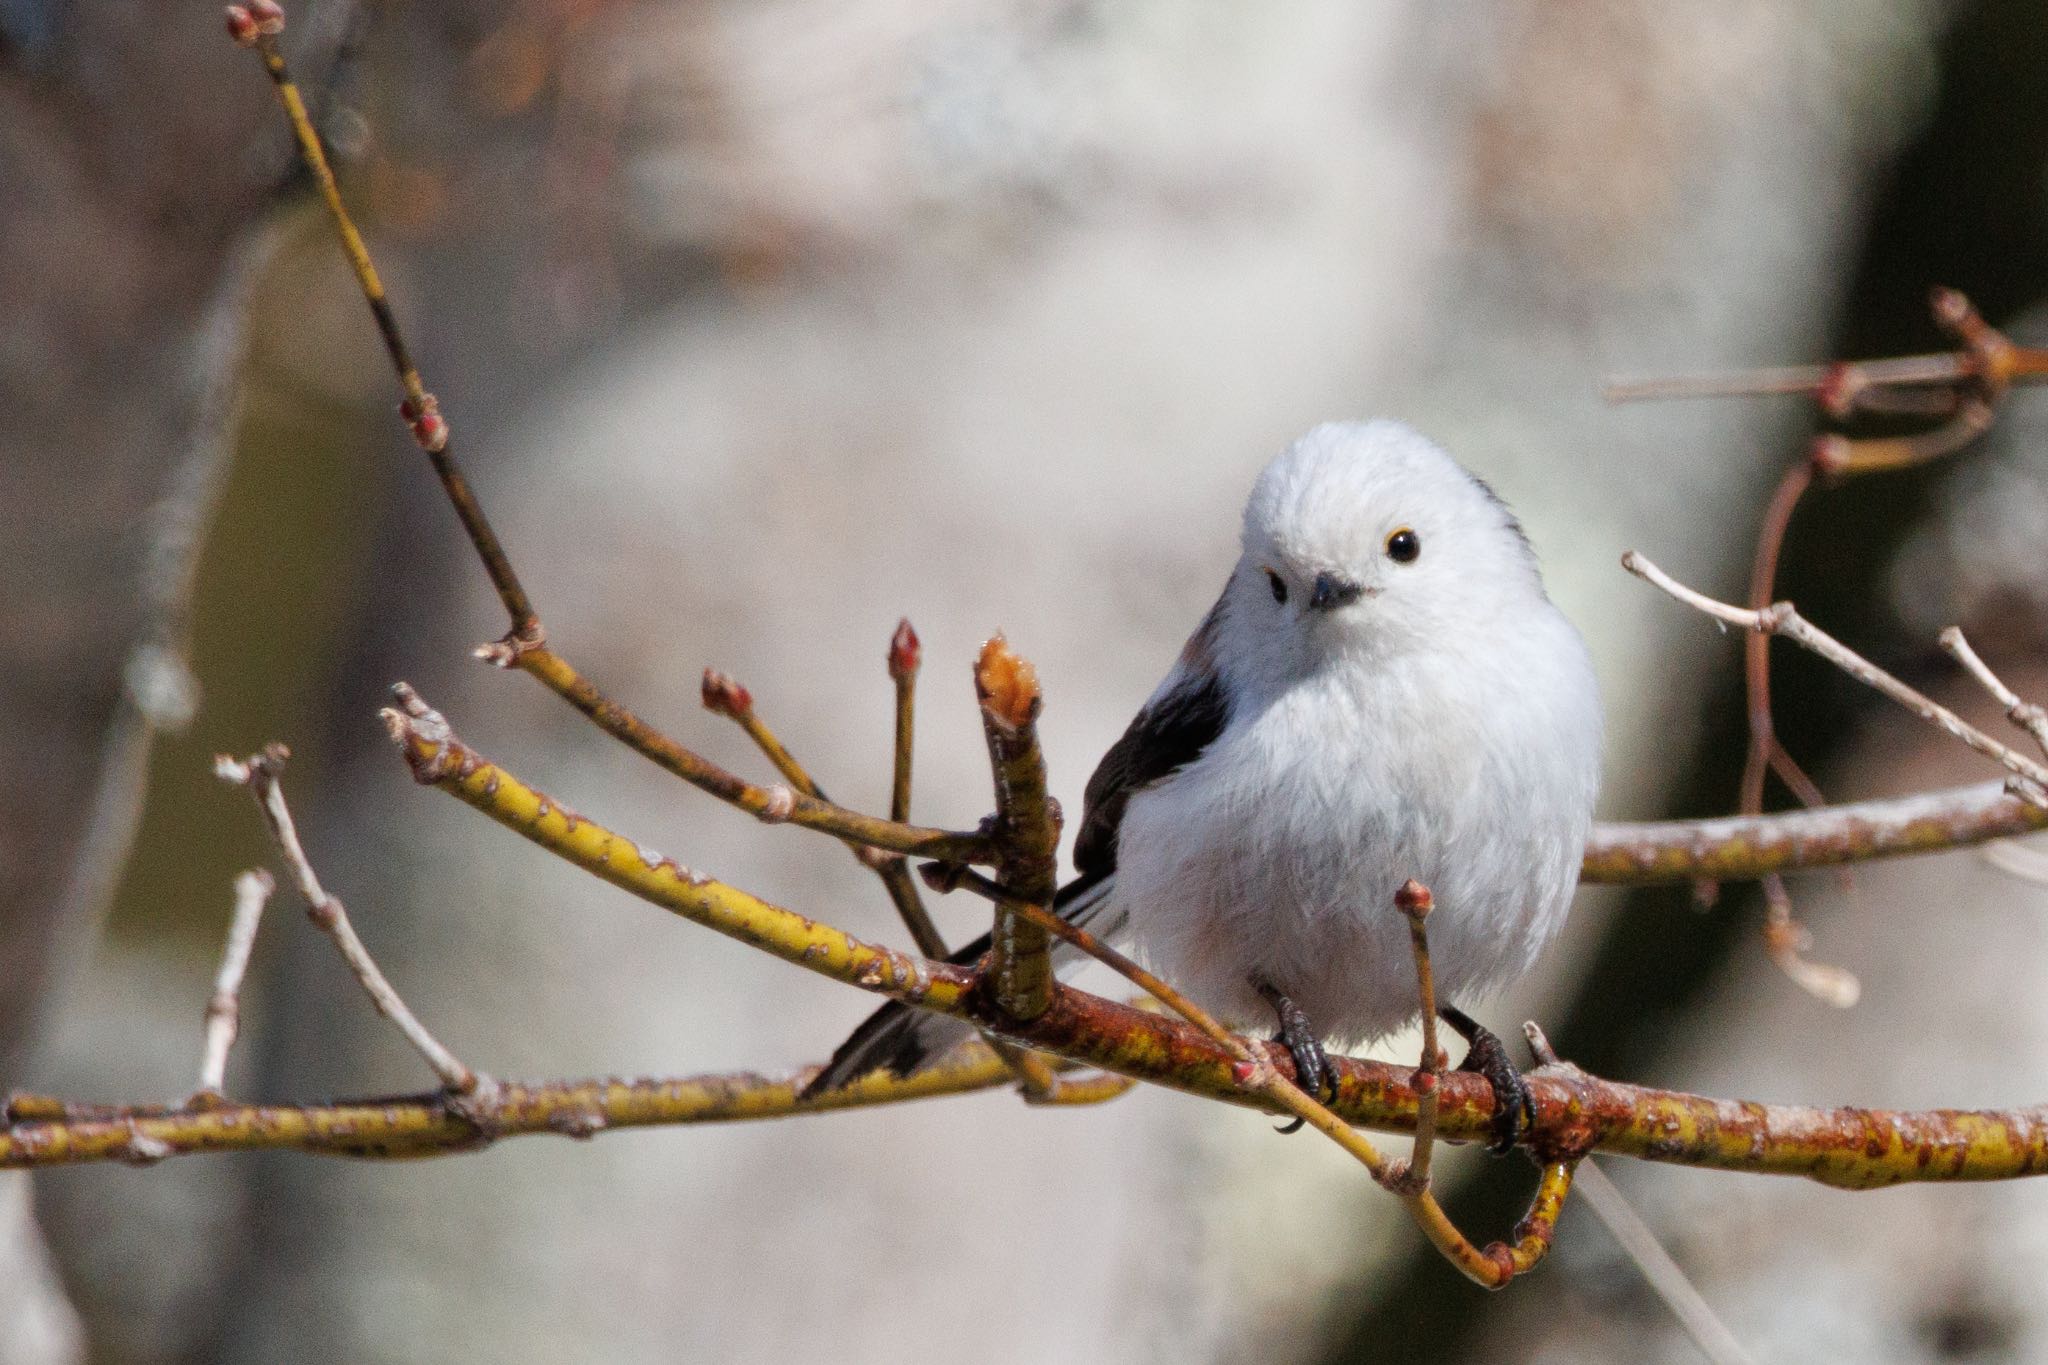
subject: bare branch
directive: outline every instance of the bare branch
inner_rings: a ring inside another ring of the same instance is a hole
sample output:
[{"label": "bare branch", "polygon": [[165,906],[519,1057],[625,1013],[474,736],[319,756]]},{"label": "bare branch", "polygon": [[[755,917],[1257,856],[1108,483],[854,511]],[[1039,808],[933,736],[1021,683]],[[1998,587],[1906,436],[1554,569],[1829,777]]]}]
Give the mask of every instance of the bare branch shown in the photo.
[{"label": "bare branch", "polygon": [[1930,290],[1930,307],[1938,323],[1964,343],[1959,351],[1880,359],[1637,380],[1610,380],[1603,392],[1609,402],[1774,395],[1810,396],[1832,419],[1845,420],[1860,412],[1939,411],[1931,402],[1913,403],[1914,398],[1933,399],[1967,390],[1994,404],[2012,384],[2048,380],[2048,350],[2017,346],[1983,322],[1965,296],[1950,288]]},{"label": "bare branch", "polygon": [[1951,626],[1941,633],[1939,641],[1943,648],[1959,661],[1978,683],[1997,700],[2012,723],[2032,736],[2044,755],[2048,755],[2048,710],[2023,700],[1986,665],[1970,645],[1960,628]]},{"label": "bare branch", "polygon": [[[523,837],[643,899],[831,979],[996,1029],[1010,1040],[1078,1062],[1205,1096],[1287,1113],[1268,1097],[1246,1094],[1238,1054],[1192,1026],[1056,984],[1050,1008],[1031,1021],[1002,1018],[976,993],[974,973],[861,942],[813,918],[783,909],[679,866],[567,810],[464,745],[407,689],[403,711],[387,711],[386,722],[419,782],[440,787]],[[1847,1189],[1931,1179],[1985,1180],[2048,1172],[2048,1105],[2009,1110],[1892,1112],[1765,1105],[1619,1086],[1558,1063],[1528,1076],[1538,1118],[1524,1141],[1537,1151],[1574,1156],[1597,1150],[1706,1168],[1799,1175]],[[1412,1067],[1333,1058],[1338,1094],[1333,1111],[1348,1123],[1411,1132],[1417,1115]],[[1440,1086],[1438,1132],[1452,1141],[1478,1141],[1490,1137],[1494,1097],[1484,1078],[1451,1073]],[[1238,1038],[1271,1066],[1292,1068],[1283,1048]]]},{"label": "bare branch", "polygon": [[1623,567],[1679,600],[1713,618],[1745,629],[1781,635],[1828,660],[1833,665],[2027,780],[2037,792],[2048,792],[2048,767],[1995,740],[1954,713],[1873,664],[1800,617],[1790,602],[1779,602],[1759,612],[1714,601],[1675,581],[1640,553],[1630,550],[1622,556]]},{"label": "bare branch", "polygon": [[[735,721],[797,792],[821,803],[830,802],[824,791],[758,714],[750,690],[727,675],[707,667],[704,674],[701,693],[704,708]],[[947,947],[916,889],[903,854],[887,853],[851,840],[844,840],[858,860],[877,874],[921,953],[934,959],[947,957]]]},{"label": "bare branch", "polygon": [[297,141],[302,160],[314,178],[405,395],[399,410],[418,445],[426,454],[512,622],[511,637],[537,645],[544,637],[538,616],[480,504],[453,458],[449,429],[432,394],[427,392],[363,239],[346,208],[320,138],[311,121],[278,41],[285,27],[285,14],[273,0],[255,0],[245,8],[235,4],[227,10],[229,31],[238,43],[258,51]]},{"label": "bare branch", "polygon": [[353,929],[342,902],[324,889],[303,850],[281,788],[281,771],[289,755],[283,745],[272,744],[259,754],[238,761],[226,755],[216,757],[215,772],[224,780],[250,788],[289,870],[308,906],[309,919],[332,941],[380,1014],[391,1021],[454,1096],[468,1096],[489,1088],[489,1081],[462,1063],[424,1027],[387,980]]},{"label": "bare branch", "polygon": [[274,877],[263,869],[242,872],[235,880],[235,905],[215,986],[206,1010],[203,1052],[198,1087],[191,1103],[205,1103],[223,1096],[225,1065],[239,1030],[240,993],[264,907],[275,888]]}]

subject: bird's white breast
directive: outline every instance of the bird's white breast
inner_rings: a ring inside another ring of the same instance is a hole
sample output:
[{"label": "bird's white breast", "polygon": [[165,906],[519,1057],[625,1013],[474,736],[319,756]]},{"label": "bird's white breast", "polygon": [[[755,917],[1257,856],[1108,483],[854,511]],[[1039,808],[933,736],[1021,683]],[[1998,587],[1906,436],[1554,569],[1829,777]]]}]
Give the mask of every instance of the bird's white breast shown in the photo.
[{"label": "bird's white breast", "polygon": [[1164,976],[1228,1019],[1254,1025],[1271,1014],[1247,980],[1258,974],[1295,1000],[1326,1038],[1361,1041],[1397,1027],[1416,1013],[1417,989],[1406,924],[1392,903],[1395,890],[1409,877],[1429,885],[1437,905],[1428,922],[1440,1000],[1466,1004],[1524,971],[1560,926],[1576,880],[1597,778],[1601,722],[1589,663],[1576,633],[1547,602],[1484,641],[1482,654],[1424,651],[1374,665],[1325,668],[1237,704],[1224,731],[1192,765],[1132,799],[1119,835],[1115,894],[1136,946]]}]

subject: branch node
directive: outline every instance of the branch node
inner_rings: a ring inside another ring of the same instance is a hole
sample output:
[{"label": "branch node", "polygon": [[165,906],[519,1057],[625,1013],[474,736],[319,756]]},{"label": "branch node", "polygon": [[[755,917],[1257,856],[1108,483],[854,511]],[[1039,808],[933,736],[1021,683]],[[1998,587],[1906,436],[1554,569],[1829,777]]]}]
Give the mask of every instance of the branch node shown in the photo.
[{"label": "branch node", "polygon": [[439,454],[446,450],[450,434],[448,425],[440,413],[437,400],[433,394],[422,391],[416,400],[410,396],[399,403],[398,410],[418,445],[429,454]]},{"label": "branch node", "polygon": [[471,653],[474,657],[493,667],[508,670],[519,666],[523,658],[546,648],[547,640],[546,630],[537,618],[528,618],[499,640],[477,646]]},{"label": "branch node", "polygon": [[119,1150],[118,1159],[131,1166],[142,1167],[152,1166],[174,1154],[175,1149],[162,1140],[143,1132],[134,1120],[128,1122],[128,1133]]},{"label": "branch node", "polygon": [[383,708],[379,713],[388,733],[404,755],[415,781],[422,785],[432,785],[459,772],[461,768],[461,748],[445,717],[426,703],[406,682],[393,683],[392,695],[399,704],[397,708]]},{"label": "branch node", "polygon": [[1849,469],[1855,461],[1854,444],[1849,438],[1838,433],[1824,433],[1813,438],[1809,450],[1808,459],[1816,473],[1825,477],[1839,476]]},{"label": "branch node", "polygon": [[965,864],[950,862],[925,862],[918,867],[920,877],[928,888],[939,894],[949,894],[958,889],[970,870]]},{"label": "branch node", "polygon": [[[1853,415],[1860,399],[1871,385],[1861,369],[1847,362],[1838,361],[1827,365],[1814,390],[1815,403],[1831,418],[1841,421]],[[1819,442],[1815,445],[1815,457],[1818,464]]]},{"label": "branch node", "polygon": [[549,1116],[546,1126],[554,1133],[580,1141],[591,1140],[610,1126],[608,1117],[600,1107],[591,1105],[566,1108]]},{"label": "branch node", "polygon": [[756,817],[764,824],[778,824],[787,822],[793,813],[795,804],[795,793],[786,785],[776,784],[765,788],[766,799]]}]

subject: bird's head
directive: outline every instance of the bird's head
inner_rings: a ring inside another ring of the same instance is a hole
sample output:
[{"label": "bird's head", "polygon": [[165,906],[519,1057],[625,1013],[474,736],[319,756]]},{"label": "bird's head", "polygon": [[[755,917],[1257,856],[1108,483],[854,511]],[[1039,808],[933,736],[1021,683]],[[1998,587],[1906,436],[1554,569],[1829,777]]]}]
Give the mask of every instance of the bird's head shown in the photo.
[{"label": "bird's head", "polygon": [[1299,673],[1333,657],[1356,654],[1381,657],[1478,641],[1544,600],[1533,554],[1512,514],[1493,492],[1431,441],[1399,421],[1329,422],[1308,432],[1263,469],[1245,506],[1241,556],[1229,587],[1230,630],[1238,643],[1285,672]]}]

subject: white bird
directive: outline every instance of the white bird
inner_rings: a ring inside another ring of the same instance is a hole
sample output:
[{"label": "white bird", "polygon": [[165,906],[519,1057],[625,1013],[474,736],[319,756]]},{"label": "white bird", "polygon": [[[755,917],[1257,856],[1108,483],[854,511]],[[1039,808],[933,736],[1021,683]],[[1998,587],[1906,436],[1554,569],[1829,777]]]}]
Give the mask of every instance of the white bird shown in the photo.
[{"label": "white bird", "polygon": [[[1322,424],[1298,440],[1260,473],[1244,512],[1241,556],[1219,598],[1143,708],[1091,777],[1074,854],[1078,876],[1059,893],[1057,910],[1105,938],[1126,940],[1160,975],[1235,1026],[1275,1017],[1305,1087],[1325,1085],[1321,1041],[1364,1043],[1410,1021],[1420,1008],[1407,924],[1393,906],[1395,890],[1412,877],[1433,891],[1429,944],[1443,1015],[1471,1044],[1465,1066],[1484,1071],[1496,1090],[1496,1134],[1503,1146],[1518,1132],[1529,1096],[1496,1040],[1448,1002],[1472,1003],[1522,975],[1562,925],[1573,891],[1596,795],[1603,727],[1594,672],[1581,636],[1545,594],[1532,550],[1512,513],[1485,484],[1411,427],[1385,420]],[[806,1091],[826,1090],[881,1067],[904,1075],[966,1032],[958,1021],[891,1003],[851,1036]],[[970,962],[986,950],[986,939],[957,955]]]}]

